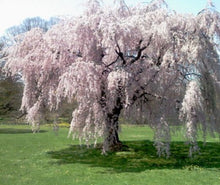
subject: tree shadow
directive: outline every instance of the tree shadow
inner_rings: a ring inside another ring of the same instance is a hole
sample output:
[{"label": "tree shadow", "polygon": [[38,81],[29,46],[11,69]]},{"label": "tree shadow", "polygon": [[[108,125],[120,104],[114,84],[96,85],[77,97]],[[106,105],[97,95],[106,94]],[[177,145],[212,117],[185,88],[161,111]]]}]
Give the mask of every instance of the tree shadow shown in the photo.
[{"label": "tree shadow", "polygon": [[[22,129],[8,128],[0,128],[0,134],[20,134],[33,133],[31,129]],[[48,132],[46,130],[40,130],[39,133],[41,133]]]},{"label": "tree shadow", "polygon": [[147,170],[158,169],[178,169],[199,170],[203,168],[213,168],[220,171],[220,143],[207,143],[205,147],[204,147],[202,142],[198,143],[201,148],[201,154],[197,155],[192,158],[188,158],[188,152],[189,148],[182,142],[172,142],[171,147],[171,155],[168,159],[161,157],[157,156],[155,147],[153,146],[153,142],[148,140],[144,140],[140,141],[125,141],[124,144],[128,146],[123,151],[110,153],[107,155],[102,155],[100,148],[87,148],[86,146],[72,145],[68,148],[57,151],[51,151],[47,154],[52,158],[57,160],[53,163],[60,165],[67,164],[81,163],[79,164],[88,164],[93,167],[101,167],[108,168],[108,172],[139,172]]}]

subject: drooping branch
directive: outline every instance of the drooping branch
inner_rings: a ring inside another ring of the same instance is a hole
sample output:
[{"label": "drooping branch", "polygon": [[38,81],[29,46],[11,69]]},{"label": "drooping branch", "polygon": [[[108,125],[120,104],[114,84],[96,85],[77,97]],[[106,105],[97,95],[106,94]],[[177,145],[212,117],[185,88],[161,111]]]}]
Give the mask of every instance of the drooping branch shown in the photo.
[{"label": "drooping branch", "polygon": [[136,90],[132,98],[132,101],[130,105],[132,105],[138,100],[142,98],[144,98],[144,101],[147,102],[152,101],[147,97],[150,97],[161,100],[168,100],[166,99],[168,98],[164,97],[154,94],[147,92],[143,87],[141,88],[142,92],[140,94],[140,90]]},{"label": "drooping branch", "polygon": [[177,70],[183,79],[189,81],[191,80],[191,76],[195,76],[199,78],[203,77],[202,76],[199,72],[194,71],[192,68],[192,65],[191,68],[189,67],[184,66],[179,64],[179,66],[182,68]]},{"label": "drooping branch", "polygon": [[159,99],[166,100],[166,98],[164,97],[162,97],[158,95],[150,93],[146,91],[146,87],[151,83],[149,82],[152,82],[156,77],[159,72],[160,71],[156,71],[149,81],[148,82],[144,84],[144,86],[139,84],[137,80],[136,82],[139,87],[139,89],[135,91],[133,96],[132,99],[131,105],[135,103],[136,101],[137,100],[143,97],[144,97],[146,102],[150,101],[148,100],[150,99],[145,96],[150,96],[154,98]]}]

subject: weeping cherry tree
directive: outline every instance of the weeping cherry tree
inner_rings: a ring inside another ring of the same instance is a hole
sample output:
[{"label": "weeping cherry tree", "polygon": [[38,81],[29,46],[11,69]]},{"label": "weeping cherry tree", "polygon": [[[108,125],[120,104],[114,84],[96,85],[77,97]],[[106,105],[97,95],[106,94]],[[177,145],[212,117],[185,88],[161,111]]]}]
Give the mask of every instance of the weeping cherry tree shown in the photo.
[{"label": "weeping cherry tree", "polygon": [[10,75],[23,74],[24,88],[21,110],[27,113],[27,119],[32,125],[34,129],[38,129],[46,109],[59,113],[59,107],[66,98],[69,102],[77,101],[77,108],[73,110],[69,134],[85,141],[88,145],[92,142],[96,143],[97,138],[103,137],[103,152],[120,148],[122,144],[119,138],[119,119],[121,115],[126,118],[134,118],[151,126],[155,133],[155,145],[157,149],[158,155],[170,155],[170,125],[184,125],[186,132],[186,137],[190,146],[190,155],[199,149],[197,145],[197,130],[202,129],[205,138],[207,133],[220,133],[219,108],[219,83],[220,77],[219,62],[220,14],[216,11],[211,3],[197,15],[179,14],[170,10],[164,0],[154,0],[147,4],[141,4],[134,7],[128,7],[123,0],[115,1],[115,6],[106,8],[100,0],[89,0],[85,12],[80,16],[63,21],[53,27],[45,33],[37,28],[17,37],[18,43],[8,49],[8,61],[5,68]]}]

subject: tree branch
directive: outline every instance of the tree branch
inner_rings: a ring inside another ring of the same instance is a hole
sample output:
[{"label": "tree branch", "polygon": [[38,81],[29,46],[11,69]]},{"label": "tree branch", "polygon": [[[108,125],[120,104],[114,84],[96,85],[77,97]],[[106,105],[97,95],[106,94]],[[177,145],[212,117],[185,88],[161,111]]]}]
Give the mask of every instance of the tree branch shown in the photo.
[{"label": "tree branch", "polygon": [[117,41],[116,40],[116,45],[118,49],[119,50],[115,49],[115,51],[119,57],[120,57],[123,62],[123,66],[124,65],[126,64],[126,60],[125,60],[123,52],[121,52],[121,50]]},{"label": "tree branch", "polygon": [[160,49],[159,54],[158,58],[157,56],[156,65],[159,67],[161,65],[162,61],[162,57],[164,56],[164,52],[165,46],[164,46]]},{"label": "tree branch", "polygon": [[119,58],[119,56],[117,56],[116,60],[109,64],[104,67],[108,67],[107,68],[109,67],[117,62]]},{"label": "tree branch", "polygon": [[130,61],[130,65],[134,63],[141,58],[142,54],[142,53],[150,44],[152,40],[152,35],[151,35],[146,46],[142,47],[141,46],[141,45],[143,41],[144,40],[140,40],[138,45],[137,48],[138,52],[137,56]]},{"label": "tree branch", "polygon": [[[160,99],[165,100],[167,100],[167,98],[159,96],[160,95],[155,95],[145,91],[140,94],[139,94],[139,90],[138,89],[132,98],[133,102],[130,104],[133,105],[139,98],[140,100],[143,96],[145,102],[147,102],[152,101],[146,96],[150,96],[157,99],[162,100]],[[139,95],[137,95],[138,93]]]},{"label": "tree branch", "polygon": [[25,112],[23,113],[17,117],[15,118],[18,119],[19,119],[28,114]]}]

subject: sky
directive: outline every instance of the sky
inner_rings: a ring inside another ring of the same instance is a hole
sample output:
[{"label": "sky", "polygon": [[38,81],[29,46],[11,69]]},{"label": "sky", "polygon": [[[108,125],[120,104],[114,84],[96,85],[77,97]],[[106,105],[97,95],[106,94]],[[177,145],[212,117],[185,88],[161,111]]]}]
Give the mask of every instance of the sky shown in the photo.
[{"label": "sky", "polygon": [[[77,15],[81,13],[83,9],[83,5],[87,0],[0,0],[0,35],[2,35],[6,29],[10,27],[15,25],[19,25],[25,18],[39,16],[43,18],[47,19],[53,16],[66,15]],[[180,13],[191,13],[196,14],[204,8],[205,8],[208,0],[165,0],[167,3],[170,9],[174,10]],[[134,5],[138,3],[150,2],[150,0],[124,0],[129,5]],[[217,10],[220,12],[220,0],[212,0]],[[105,2],[112,2],[115,0],[102,0]]]}]

